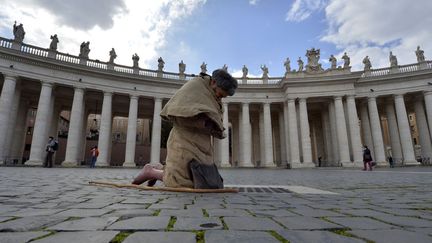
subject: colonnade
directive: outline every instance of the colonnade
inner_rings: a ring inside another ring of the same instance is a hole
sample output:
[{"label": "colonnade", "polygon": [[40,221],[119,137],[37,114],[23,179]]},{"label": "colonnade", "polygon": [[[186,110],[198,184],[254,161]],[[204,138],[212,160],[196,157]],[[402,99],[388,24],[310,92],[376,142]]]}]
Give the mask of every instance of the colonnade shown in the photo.
[{"label": "colonnade", "polygon": [[[296,168],[317,166],[319,160],[323,160],[323,166],[335,166],[358,167],[362,166],[362,145],[367,144],[372,151],[374,159],[381,165],[385,165],[386,157],[390,155],[398,159],[405,165],[417,165],[407,106],[405,99],[408,94],[374,95],[360,97],[351,94],[345,95],[318,97],[326,100],[318,102],[316,97],[288,98],[282,101],[229,102],[224,100],[223,124],[231,129],[231,136],[221,140],[216,140],[216,162],[223,167],[273,167],[278,166]],[[19,77],[4,73],[0,99],[0,161],[12,157],[21,157],[24,145],[25,127],[25,118],[30,104],[22,98]],[[60,108],[55,102],[54,83],[42,81],[39,95],[29,158],[25,165],[42,165],[45,154],[45,147],[48,136],[56,134]],[[73,96],[65,157],[62,166],[76,165],[81,161],[84,150],[87,115],[85,97],[87,87],[78,85],[73,88]],[[414,101],[409,104],[416,118],[422,157],[432,157],[431,132],[432,120],[432,92],[428,91],[419,96],[418,91]],[[97,166],[109,166],[112,142],[113,98],[115,91],[101,91],[103,98],[98,146],[100,151]],[[135,167],[135,160],[139,94],[130,94],[129,99],[129,107],[125,158],[123,167]],[[164,97],[152,97],[154,104],[151,137],[150,163],[160,162],[161,128],[161,118],[159,114],[163,106]],[[389,142],[385,145],[383,135],[382,120],[384,116],[387,122]],[[317,113],[316,109],[307,108],[310,104],[319,105],[318,115],[313,118],[310,112]],[[258,107],[258,113],[251,110],[251,106]],[[254,121],[252,114],[256,114],[259,120]],[[259,144],[259,151],[254,150],[254,145]]]}]

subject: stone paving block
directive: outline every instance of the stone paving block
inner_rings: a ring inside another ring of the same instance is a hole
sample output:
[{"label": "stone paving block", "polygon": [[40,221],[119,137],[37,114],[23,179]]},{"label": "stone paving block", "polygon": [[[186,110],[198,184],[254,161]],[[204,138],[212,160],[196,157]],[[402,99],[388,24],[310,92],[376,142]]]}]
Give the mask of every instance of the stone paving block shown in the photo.
[{"label": "stone paving block", "polygon": [[273,219],[278,222],[282,224],[289,229],[300,230],[309,230],[326,229],[343,228],[342,226],[328,222],[322,219],[305,216],[297,216],[293,217],[274,217]]},{"label": "stone paving block", "polygon": [[252,243],[250,242],[257,243],[279,243],[279,241],[267,232],[257,231],[243,231],[221,230],[209,230],[205,232],[205,242],[208,243]]},{"label": "stone paving block", "polygon": [[277,208],[268,205],[250,204],[227,204],[224,206],[228,209],[240,209],[257,210],[270,210],[275,209]]},{"label": "stone paving block", "polygon": [[329,217],[327,219],[337,224],[339,224],[352,229],[386,229],[397,228],[399,227],[388,224],[372,219],[364,217]]},{"label": "stone paving block", "polygon": [[187,209],[225,209],[225,207],[221,204],[207,204],[202,203],[198,204],[186,205]]},{"label": "stone paving block", "polygon": [[170,220],[170,217],[166,216],[143,216],[141,217],[136,217],[116,222],[106,229],[113,230],[162,230],[166,229]]},{"label": "stone paving block", "polygon": [[174,225],[173,230],[198,230],[219,229],[223,229],[223,225],[220,219],[219,218],[209,217],[210,218],[205,217],[199,218],[181,217],[177,217],[177,220]]},{"label": "stone paving block", "polygon": [[420,232],[420,233],[428,235],[432,237],[432,228],[405,228],[405,230],[415,232]]},{"label": "stone paving block", "polygon": [[276,210],[250,210],[250,212],[255,214],[256,216],[267,217],[282,217],[295,216],[299,216],[287,210],[283,209],[278,209]]},{"label": "stone paving block", "polygon": [[347,209],[349,210],[343,209],[345,210],[338,210],[340,213],[349,215],[350,216],[362,216],[375,217],[381,215],[382,215],[384,216],[389,214],[378,211],[370,209]]},{"label": "stone paving block", "polygon": [[171,210],[173,209],[162,209],[159,214],[159,216],[174,216],[191,217],[196,217],[200,218],[204,217],[203,212],[201,209],[193,208],[195,209]]},{"label": "stone paving block", "polygon": [[227,217],[237,217],[246,216],[250,216],[252,215],[245,210],[241,209],[206,209],[206,210],[210,217],[218,217],[222,216]]},{"label": "stone paving block", "polygon": [[364,243],[364,241],[356,238],[339,235],[328,231],[323,231],[291,230],[281,230],[276,232],[291,243],[317,242],[324,243]]},{"label": "stone paving block", "polygon": [[106,209],[69,209],[64,211],[63,211],[56,214],[57,216],[74,217],[85,217],[100,216],[114,210]]},{"label": "stone paving block", "polygon": [[128,218],[142,216],[153,216],[155,212],[155,210],[145,209],[119,209],[104,215],[104,217],[110,217],[114,216],[115,217]]},{"label": "stone paving block", "polygon": [[279,230],[284,228],[278,224],[270,219],[266,218],[254,217],[224,217],[224,220],[229,230]]},{"label": "stone paving block", "polygon": [[180,210],[184,209],[184,205],[182,204],[172,204],[156,203],[158,204],[153,204],[149,207],[147,208],[150,209],[167,209]]},{"label": "stone paving block", "polygon": [[99,209],[103,208],[112,204],[113,203],[93,203],[83,202],[85,203],[81,203],[68,206],[69,209]]},{"label": "stone paving block", "polygon": [[60,232],[38,240],[31,242],[38,243],[57,243],[63,242],[86,243],[106,243],[111,241],[119,232],[113,231],[85,231],[81,232]]},{"label": "stone paving block", "polygon": [[350,234],[373,241],[376,243],[405,243],[409,242],[422,243],[428,243],[432,242],[432,237],[416,232],[411,232],[403,230],[397,229],[391,229],[387,230],[358,230],[348,231]]},{"label": "stone paving block", "polygon": [[339,216],[343,216],[345,215],[332,211],[328,210],[316,209],[306,209],[290,208],[290,212],[291,211],[298,214],[303,216],[320,217]]},{"label": "stone paving block", "polygon": [[67,217],[55,216],[32,216],[28,217],[25,217],[12,220],[6,222],[0,223],[0,231],[15,232],[29,231],[33,230],[37,230],[45,226],[50,226],[61,222],[67,219]]},{"label": "stone paving block", "polygon": [[116,203],[111,205],[110,205],[104,208],[105,209],[116,209],[114,210],[121,209],[145,209],[150,205],[148,204],[130,204]]},{"label": "stone paving block", "polygon": [[49,234],[51,232],[46,232],[41,231],[37,232],[7,232],[5,233],[1,232],[0,235],[0,242],[5,243],[12,243],[23,242],[27,242],[33,239]]},{"label": "stone paving block", "polygon": [[3,222],[14,218],[15,217],[5,216],[0,216],[0,222]]},{"label": "stone paving block", "polygon": [[151,204],[155,203],[160,200],[159,198],[155,197],[150,197],[152,198],[146,197],[144,198],[129,198],[121,202],[123,204]]},{"label": "stone paving block", "polygon": [[48,227],[48,229],[58,231],[86,231],[103,230],[105,227],[110,225],[115,222],[118,218],[118,217],[89,217],[85,218],[72,220],[68,220],[64,222]]},{"label": "stone paving block", "polygon": [[432,228],[432,221],[413,217],[397,216],[390,215],[386,216],[376,216],[377,219],[393,224],[406,227],[425,227]]},{"label": "stone paving block", "polygon": [[169,243],[178,242],[181,243],[195,243],[196,241],[196,236],[194,233],[190,232],[135,232],[127,237],[122,243],[139,243],[146,242]]},{"label": "stone paving block", "polygon": [[384,209],[380,210],[388,214],[398,216],[420,216],[423,214],[425,214],[420,210],[406,209],[402,209],[396,208],[398,209]]},{"label": "stone paving block", "polygon": [[31,208],[27,208],[25,209],[21,209],[21,210],[10,213],[9,215],[19,217],[40,216],[45,215],[53,215],[60,212],[66,210],[64,209],[39,209]]}]

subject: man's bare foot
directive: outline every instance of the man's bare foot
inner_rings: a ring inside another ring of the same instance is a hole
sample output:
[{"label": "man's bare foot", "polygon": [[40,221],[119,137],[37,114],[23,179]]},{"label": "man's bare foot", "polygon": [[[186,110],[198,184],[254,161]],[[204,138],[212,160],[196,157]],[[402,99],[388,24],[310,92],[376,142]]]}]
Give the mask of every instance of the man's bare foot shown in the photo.
[{"label": "man's bare foot", "polygon": [[150,164],[146,164],[143,168],[137,175],[133,181],[132,184],[139,185],[143,183],[148,180],[155,178],[151,176],[153,168],[152,167]]}]

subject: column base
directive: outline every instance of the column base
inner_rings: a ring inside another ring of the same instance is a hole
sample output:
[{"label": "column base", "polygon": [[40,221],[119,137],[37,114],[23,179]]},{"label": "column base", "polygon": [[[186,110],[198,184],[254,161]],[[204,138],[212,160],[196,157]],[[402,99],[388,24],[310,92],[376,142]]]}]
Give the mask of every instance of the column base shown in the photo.
[{"label": "column base", "polygon": [[95,166],[98,167],[109,167],[110,166],[107,162],[103,162],[97,161],[96,162]]},{"label": "column base", "polygon": [[124,162],[123,165],[123,167],[131,168],[135,168],[136,166],[137,165],[133,162]]},{"label": "column base", "polygon": [[355,162],[347,161],[343,161],[345,162],[340,162],[342,163],[342,167],[353,168],[359,168],[363,167],[363,162],[361,161],[353,161]]},{"label": "column base", "polygon": [[271,163],[266,163],[261,166],[264,168],[274,168],[278,166],[274,163],[269,162]]},{"label": "column base", "polygon": [[410,160],[408,161],[403,161],[403,165],[406,166],[404,165],[409,166],[411,166],[416,165],[414,166],[421,165],[421,163],[415,160]]},{"label": "column base", "polygon": [[32,166],[42,166],[44,162],[45,161],[39,160],[29,160],[25,162],[25,165]]},{"label": "column base", "polygon": [[316,167],[315,164],[311,163],[312,162],[306,163],[295,162],[293,163],[294,162],[290,163],[289,167],[292,169],[299,168],[311,168]]},{"label": "column base", "polygon": [[63,161],[61,164],[62,167],[74,167],[78,166],[78,163],[77,162],[69,161]]},{"label": "column base", "polygon": [[254,164],[250,163],[239,163],[237,167],[240,168],[251,168],[255,167]]},{"label": "column base", "polygon": [[229,163],[221,163],[220,166],[222,168],[230,168],[233,166]]}]

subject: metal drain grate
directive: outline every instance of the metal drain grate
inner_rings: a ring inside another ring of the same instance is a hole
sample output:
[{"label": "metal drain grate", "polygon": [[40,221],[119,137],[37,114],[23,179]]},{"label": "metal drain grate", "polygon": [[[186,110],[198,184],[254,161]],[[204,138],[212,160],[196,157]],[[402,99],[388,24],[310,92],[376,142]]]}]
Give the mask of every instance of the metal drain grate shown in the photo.
[{"label": "metal drain grate", "polygon": [[238,189],[240,193],[289,193],[291,192],[287,189],[278,187],[256,187],[238,186],[228,186],[228,188],[231,188]]}]

